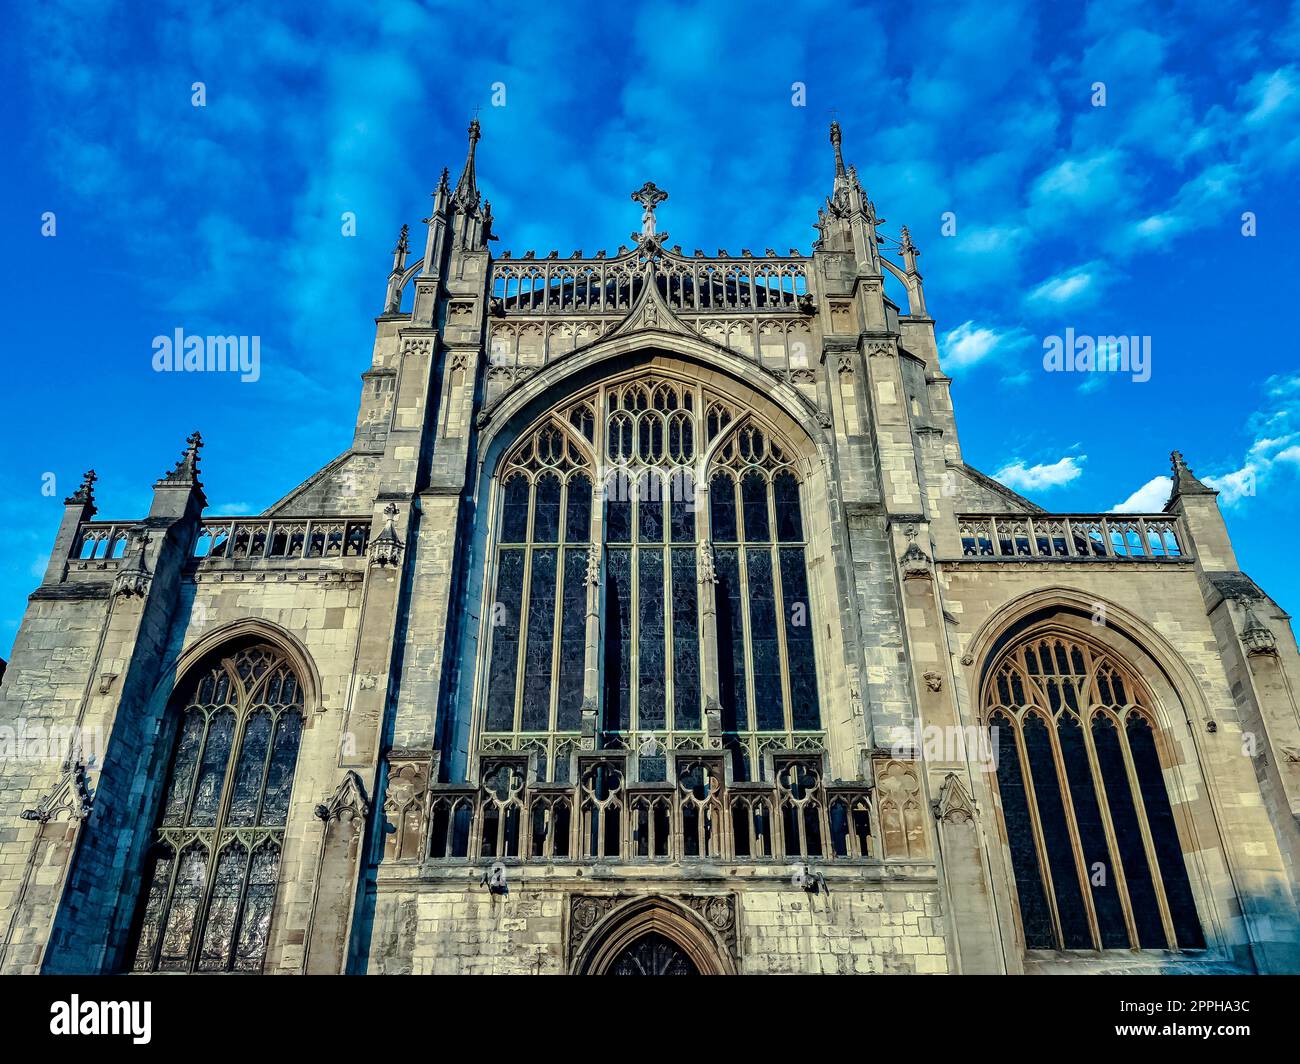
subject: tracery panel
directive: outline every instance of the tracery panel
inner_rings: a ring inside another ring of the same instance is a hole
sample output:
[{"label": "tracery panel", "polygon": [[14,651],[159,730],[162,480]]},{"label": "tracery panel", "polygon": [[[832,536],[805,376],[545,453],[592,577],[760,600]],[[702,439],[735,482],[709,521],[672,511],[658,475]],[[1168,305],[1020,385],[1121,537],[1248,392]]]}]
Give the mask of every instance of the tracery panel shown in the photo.
[{"label": "tracery panel", "polygon": [[256,645],[229,653],[187,685],[146,878],[132,965],[134,971],[258,972],[263,965],[303,718],[302,692],[292,667],[271,647]]},{"label": "tracery panel", "polygon": [[557,782],[567,770],[558,751],[579,741],[584,707],[596,709],[597,748],[638,751],[628,766],[632,782],[663,781],[664,754],[706,746],[706,678],[715,675],[723,732],[741,781],[763,774],[763,749],[822,749],[801,481],[792,454],[754,416],[699,383],[649,372],[608,381],[540,418],[505,457],[493,479],[493,549],[484,608],[482,679],[475,690],[480,752],[539,750],[538,778]]},{"label": "tracery panel", "polygon": [[1205,944],[1159,758],[1152,700],[1137,676],[1105,652],[1071,636],[1039,634],[1006,650],[988,673],[983,692],[983,719],[992,731],[1001,804],[1016,881],[1026,945],[1032,949],[1201,949]]}]

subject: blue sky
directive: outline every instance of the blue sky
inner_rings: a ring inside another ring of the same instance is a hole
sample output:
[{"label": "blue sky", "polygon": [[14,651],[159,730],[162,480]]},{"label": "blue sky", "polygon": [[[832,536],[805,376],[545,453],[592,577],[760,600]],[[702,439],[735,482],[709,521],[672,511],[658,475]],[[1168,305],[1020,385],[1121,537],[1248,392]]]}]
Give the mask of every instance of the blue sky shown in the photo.
[{"label": "blue sky", "polygon": [[[1159,509],[1172,447],[1217,485],[1242,566],[1287,608],[1300,608],[1300,581],[1289,553],[1300,489],[1300,365],[1295,338],[1300,150],[1300,6],[1279,3],[899,4],[702,5],[330,4],[278,8],[228,3],[66,4],[50,1],[10,12],[3,49],[1,127],[11,156],[0,172],[4,232],[0,500],[9,563],[0,571],[0,656],[5,656],[53,540],[64,498],[94,465],[101,518],[137,518],[194,427],[205,433],[204,478],[212,510],[254,514],[348,446],[396,232],[407,221],[422,248],[422,219],[441,167],[461,168],[467,118],[481,106],[480,185],[493,204],[502,249],[614,250],[640,222],[628,193],[650,179],[670,191],[659,221],[685,248],[810,248],[817,207],[832,185],[827,122],[837,112],[845,147],[891,233],[909,224],[951,376],[966,459],[1054,510]],[[260,336],[263,368],[258,382],[152,371],[152,337],[175,331]],[[1075,334],[1150,336],[1151,378],[1043,372],[1043,337]],[[41,235],[43,213],[55,212],[56,236]],[[206,107],[192,106],[193,83],[205,83]],[[356,235],[341,234],[343,212],[356,215]]]}]

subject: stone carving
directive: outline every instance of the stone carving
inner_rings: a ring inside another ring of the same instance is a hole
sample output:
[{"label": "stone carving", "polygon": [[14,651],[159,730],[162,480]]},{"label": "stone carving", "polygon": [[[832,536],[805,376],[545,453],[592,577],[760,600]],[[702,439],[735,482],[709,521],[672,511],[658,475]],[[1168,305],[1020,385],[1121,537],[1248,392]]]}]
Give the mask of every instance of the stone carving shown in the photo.
[{"label": "stone carving", "polygon": [[87,470],[78,489],[69,497],[65,499],[65,505],[76,505],[89,506],[92,517],[96,510],[94,499],[93,487],[98,478],[94,469]]},{"label": "stone carving", "polygon": [[144,561],[144,551],[149,541],[149,534],[143,528],[135,528],[130,533],[130,544],[127,555],[114,580],[112,591],[113,596],[139,597],[143,598],[147,592],[151,581],[151,575],[148,571]]},{"label": "stone carving", "polygon": [[359,830],[361,821],[368,815],[370,807],[365,795],[363,783],[356,772],[349,770],[331,795],[322,803],[315,805],[314,812],[316,818],[327,824],[333,820],[339,820],[346,812],[354,822],[354,830]]},{"label": "stone carving", "polygon": [[386,517],[384,529],[369,546],[370,564],[381,567],[392,566],[396,567],[400,562],[404,547],[396,532],[395,523],[399,511],[397,506],[390,502],[383,511]]},{"label": "stone carving", "polygon": [[658,205],[667,200],[668,194],[655,186],[653,182],[647,181],[640,189],[632,193],[630,198],[643,207],[641,232],[632,234],[632,239],[640,243],[649,243],[662,244],[667,238],[667,232],[660,233],[656,232],[656,223],[655,210]]},{"label": "stone carving", "polygon": [[698,580],[700,584],[717,584],[715,565],[715,560],[711,543],[700,543],[698,551]]},{"label": "stone carving", "polygon": [[87,780],[85,766],[78,756],[63,763],[61,775],[51,790],[42,796],[35,807],[22,810],[20,814],[21,819],[44,824],[65,814],[69,820],[83,821],[90,815],[93,799]]},{"label": "stone carving", "polygon": [[913,526],[909,526],[906,533],[910,542],[907,548],[901,557],[900,562],[905,580],[927,578],[931,575],[931,557],[916,543],[917,529]]},{"label": "stone carving", "polygon": [[940,787],[939,794],[931,803],[932,810],[936,820],[942,823],[974,823],[976,819],[976,809],[974,801],[967,792],[957,775],[949,772]]},{"label": "stone carving", "polygon": [[941,675],[934,671],[926,671],[923,675],[927,688],[934,693],[942,690],[943,682]]},{"label": "stone carving", "polygon": [[[645,900],[643,896],[628,894],[594,894],[590,895],[570,895],[566,957],[572,962],[594,929],[608,919],[617,922],[619,910],[629,904]],[[732,893],[718,894],[698,894],[664,895],[665,902],[678,904],[695,914],[719,944],[725,948],[733,959],[738,958],[738,929],[736,896]]]}]

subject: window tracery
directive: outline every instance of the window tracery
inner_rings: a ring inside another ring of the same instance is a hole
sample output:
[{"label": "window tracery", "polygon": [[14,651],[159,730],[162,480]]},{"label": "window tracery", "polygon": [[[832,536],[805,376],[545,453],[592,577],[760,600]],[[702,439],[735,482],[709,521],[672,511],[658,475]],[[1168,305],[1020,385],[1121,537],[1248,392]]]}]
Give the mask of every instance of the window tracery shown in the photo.
[{"label": "window tracery", "polygon": [[634,780],[664,781],[667,751],[704,748],[706,624],[716,625],[722,726],[738,780],[761,771],[764,749],[820,748],[820,722],[800,480],[792,454],[748,413],[698,383],[649,374],[608,382],[547,415],[509,452],[495,481],[495,566],[489,593],[485,680],[481,687],[479,752],[536,750],[540,781],[568,782],[582,720],[587,618],[598,611],[601,636],[597,657],[599,746],[639,751]]},{"label": "window tracery", "polygon": [[134,971],[258,972],[262,969],[303,719],[302,691],[291,665],[270,646],[254,645],[225,656],[188,686],[155,835],[133,964]]},{"label": "window tracery", "polygon": [[1025,641],[1006,652],[986,679],[983,700],[985,722],[991,731],[998,784],[1026,941],[1030,949],[1201,949],[1205,944],[1160,763],[1158,728],[1150,696],[1135,674],[1105,652],[1068,637],[1048,633]]}]

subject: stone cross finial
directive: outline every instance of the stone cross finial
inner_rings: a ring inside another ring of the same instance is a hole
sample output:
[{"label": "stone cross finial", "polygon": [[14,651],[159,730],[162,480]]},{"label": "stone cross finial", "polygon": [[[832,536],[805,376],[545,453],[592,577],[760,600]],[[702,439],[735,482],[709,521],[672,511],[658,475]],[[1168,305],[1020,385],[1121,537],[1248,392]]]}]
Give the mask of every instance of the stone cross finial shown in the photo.
[{"label": "stone cross finial", "polygon": [[642,219],[642,228],[640,234],[633,234],[633,238],[642,242],[649,241],[661,241],[667,237],[667,233],[657,233],[655,211],[657,206],[668,199],[668,194],[659,188],[652,182],[647,181],[641,188],[631,194],[631,199],[641,204],[643,208]]}]

